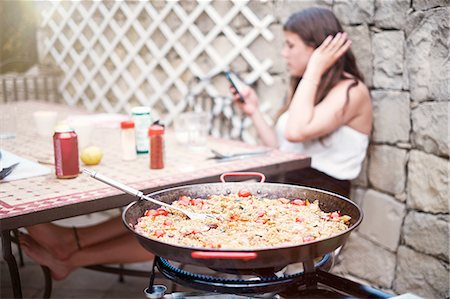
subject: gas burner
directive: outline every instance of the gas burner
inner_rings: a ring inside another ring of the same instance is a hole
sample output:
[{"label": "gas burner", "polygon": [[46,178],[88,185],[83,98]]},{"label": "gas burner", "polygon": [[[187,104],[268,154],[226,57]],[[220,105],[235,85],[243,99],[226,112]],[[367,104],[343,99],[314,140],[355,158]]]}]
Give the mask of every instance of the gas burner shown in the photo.
[{"label": "gas burner", "polygon": [[[274,272],[268,273],[268,269],[254,269],[243,271],[237,270],[225,269],[225,273],[221,272],[216,272],[211,275],[199,273],[188,272],[175,266],[165,259],[161,258],[155,258],[155,264],[159,271],[167,278],[179,284],[199,290],[232,294],[262,294],[280,291],[295,283],[297,283],[304,279],[303,271],[290,275],[286,275],[279,272]],[[325,255],[314,267],[321,267],[331,259],[331,255]],[[229,272],[234,272],[231,276]]]},{"label": "gas burner", "polygon": [[[295,265],[290,265],[281,270],[275,269],[247,269],[243,271],[239,269],[211,269],[203,267],[193,266],[194,272],[190,269],[192,265],[176,265],[168,260],[160,257],[155,257],[149,287],[144,292],[147,298],[196,298],[195,294],[191,296],[184,293],[180,297],[174,293],[170,296],[164,295],[167,287],[153,284],[156,268],[166,278],[180,285],[216,295],[216,297],[220,294],[229,294],[228,298],[263,298],[348,298],[348,296],[354,296],[362,298],[389,298],[393,296],[380,291],[354,282],[327,272],[331,268],[334,258],[333,254],[328,254],[316,261],[308,261],[296,264],[294,274],[287,268]],[[208,297],[203,293],[202,298]]]}]

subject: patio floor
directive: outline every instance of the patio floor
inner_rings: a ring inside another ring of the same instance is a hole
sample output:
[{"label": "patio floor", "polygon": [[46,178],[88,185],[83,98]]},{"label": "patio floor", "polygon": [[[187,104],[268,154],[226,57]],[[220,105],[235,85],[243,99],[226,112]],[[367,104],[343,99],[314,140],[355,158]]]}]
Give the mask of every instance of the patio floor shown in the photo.
[{"label": "patio floor", "polygon": [[[149,279],[144,277],[139,277],[125,276],[124,282],[119,282],[119,276],[116,274],[105,273],[82,268],[77,270],[72,273],[63,281],[53,281],[53,285],[51,298],[145,298],[143,291],[148,285]],[[42,298],[44,289],[44,277],[41,267],[24,255],[24,266],[19,268],[21,280],[23,298]],[[65,225],[71,225],[93,223],[103,220],[118,212],[113,210],[101,213],[92,214],[73,218],[56,222]],[[13,298],[8,268],[6,264],[2,259],[1,264],[1,289],[0,298]],[[151,262],[127,265],[127,268],[150,271],[152,265]],[[156,284],[163,284],[169,287],[171,286],[170,282],[157,279]],[[13,245],[13,251],[18,262],[17,246]],[[179,286],[177,290],[181,290]]]},{"label": "patio floor", "polygon": [[[64,298],[132,298],[146,298],[143,291],[148,285],[149,279],[145,277],[124,276],[124,282],[119,282],[119,275],[107,273],[82,268],[73,272],[64,281],[53,281],[53,285],[51,297],[55,299]],[[44,291],[44,277],[41,267],[24,255],[24,266],[19,268],[21,280],[23,298],[42,298]],[[100,222],[120,213],[118,209],[57,221],[55,223],[67,226],[71,226],[75,225],[84,226]],[[1,260],[0,276],[1,287],[0,298],[13,298],[8,268],[5,262]],[[152,266],[152,262],[145,262],[147,263],[127,264],[126,268],[141,270],[150,271]],[[156,279],[154,284],[162,284],[166,286],[170,289],[173,283],[164,279]],[[214,298],[230,299],[228,298],[246,298],[241,296],[227,295],[216,295]],[[195,291],[184,287],[177,286],[176,292],[191,291]],[[17,246],[13,245],[12,248],[19,264]],[[334,271],[339,275],[341,263],[335,266]],[[194,298],[206,298],[203,296],[197,296]],[[354,276],[349,278],[355,280]]]}]

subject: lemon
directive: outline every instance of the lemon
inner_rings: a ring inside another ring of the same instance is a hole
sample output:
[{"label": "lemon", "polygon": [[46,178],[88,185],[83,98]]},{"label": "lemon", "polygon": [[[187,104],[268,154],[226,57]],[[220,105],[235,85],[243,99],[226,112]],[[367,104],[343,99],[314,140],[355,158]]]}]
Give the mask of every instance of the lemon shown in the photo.
[{"label": "lemon", "polygon": [[89,146],[82,150],[80,157],[81,160],[84,164],[89,165],[96,165],[100,163],[102,159],[103,155],[103,151],[98,147],[94,146]]}]

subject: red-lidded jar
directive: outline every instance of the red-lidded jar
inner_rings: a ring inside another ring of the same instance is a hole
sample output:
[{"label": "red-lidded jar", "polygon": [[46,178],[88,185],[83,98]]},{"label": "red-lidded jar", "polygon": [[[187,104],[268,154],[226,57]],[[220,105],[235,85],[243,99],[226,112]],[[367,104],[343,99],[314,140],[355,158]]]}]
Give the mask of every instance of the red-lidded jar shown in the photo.
[{"label": "red-lidded jar", "polygon": [[164,168],[164,127],[159,125],[151,125],[148,131],[148,134],[150,142],[150,169],[160,169]]},{"label": "red-lidded jar", "polygon": [[79,165],[78,146],[77,135],[73,129],[66,125],[59,125],[55,128],[55,132],[53,136],[54,155],[55,163],[55,173],[57,178],[64,178],[62,179],[78,177],[79,172]]},{"label": "red-lidded jar", "polygon": [[132,160],[136,159],[137,155],[136,150],[135,129],[135,125],[134,121],[130,120],[126,121],[122,121],[120,125],[121,125],[121,139],[122,155],[122,159],[126,161]]}]

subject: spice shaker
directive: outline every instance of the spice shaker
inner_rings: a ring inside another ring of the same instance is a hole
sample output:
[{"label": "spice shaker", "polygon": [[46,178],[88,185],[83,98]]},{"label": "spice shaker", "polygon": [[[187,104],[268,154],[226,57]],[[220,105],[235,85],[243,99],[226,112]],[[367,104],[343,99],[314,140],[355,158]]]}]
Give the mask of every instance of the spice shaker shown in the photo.
[{"label": "spice shaker", "polygon": [[120,125],[121,125],[121,137],[122,159],[126,161],[137,159],[136,158],[137,154],[136,153],[135,126],[135,125],[134,121],[130,120],[126,121],[122,121]]},{"label": "spice shaker", "polygon": [[147,132],[151,123],[150,108],[145,106],[139,106],[137,107],[133,107],[131,111],[131,117],[135,124],[135,130],[136,150],[137,154],[148,153],[149,148],[149,144]]},{"label": "spice shaker", "polygon": [[164,168],[164,127],[160,125],[152,125],[148,131],[148,135],[150,139],[150,169],[160,169]]}]

